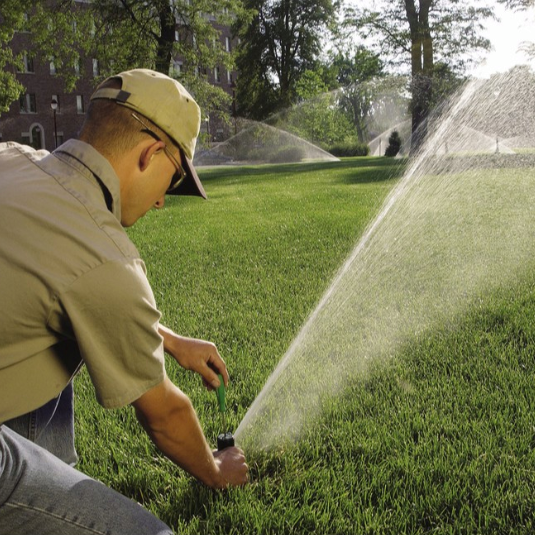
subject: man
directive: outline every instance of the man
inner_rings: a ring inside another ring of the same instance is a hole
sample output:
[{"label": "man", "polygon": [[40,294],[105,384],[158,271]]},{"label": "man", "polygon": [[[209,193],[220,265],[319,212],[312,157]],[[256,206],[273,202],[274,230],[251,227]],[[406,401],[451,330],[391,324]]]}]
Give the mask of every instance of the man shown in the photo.
[{"label": "man", "polygon": [[206,195],[191,162],[200,125],[200,109],[180,83],[151,70],[135,69],[106,80],[94,93],[78,140],[69,140],[51,154],[13,143],[0,144],[0,425],[0,508],[0,534],[170,534],[170,529],[135,503],[72,468],[77,459],[73,443],[72,379],[83,363],[88,369],[99,403],[108,409],[133,404],[138,420],[159,449],[175,463],[212,488],[242,485],[247,481],[247,467],[242,450],[234,447],[215,453],[210,450],[189,398],[167,379],[164,366],[164,349],[185,368],[199,373],[210,389],[219,386],[218,372],[228,381],[227,369],[213,343],[182,337],[162,325],[140,256],[122,228],[132,225],[152,207],[163,207],[165,194]]}]

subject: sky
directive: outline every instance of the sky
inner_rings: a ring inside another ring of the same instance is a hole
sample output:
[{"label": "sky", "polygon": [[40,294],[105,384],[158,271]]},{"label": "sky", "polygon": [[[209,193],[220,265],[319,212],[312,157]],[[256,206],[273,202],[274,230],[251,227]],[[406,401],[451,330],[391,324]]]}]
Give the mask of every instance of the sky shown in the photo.
[{"label": "sky", "polygon": [[518,64],[528,63],[535,67],[535,62],[529,59],[525,54],[518,50],[522,42],[535,42],[535,11],[531,9],[523,12],[515,12],[499,6],[496,10],[496,15],[502,20],[486,22],[488,27],[485,34],[493,44],[493,49],[482,63],[470,73],[477,77],[487,77],[496,72],[503,72]]}]

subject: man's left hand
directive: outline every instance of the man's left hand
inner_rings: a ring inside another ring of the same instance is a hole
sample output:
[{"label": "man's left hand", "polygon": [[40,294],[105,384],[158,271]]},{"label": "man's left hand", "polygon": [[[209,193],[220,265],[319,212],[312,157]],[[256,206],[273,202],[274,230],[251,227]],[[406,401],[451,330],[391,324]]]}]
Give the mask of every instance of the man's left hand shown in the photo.
[{"label": "man's left hand", "polygon": [[167,353],[174,357],[183,368],[200,374],[206,387],[210,390],[215,389],[221,385],[217,374],[221,374],[227,387],[229,378],[227,368],[214,343],[208,341],[180,336],[161,324],[159,330],[164,340],[164,348]]}]

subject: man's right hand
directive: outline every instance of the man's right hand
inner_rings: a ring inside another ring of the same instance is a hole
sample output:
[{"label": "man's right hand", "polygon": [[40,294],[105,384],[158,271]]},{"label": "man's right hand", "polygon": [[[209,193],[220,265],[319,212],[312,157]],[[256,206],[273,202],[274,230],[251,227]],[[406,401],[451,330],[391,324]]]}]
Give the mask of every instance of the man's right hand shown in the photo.
[{"label": "man's right hand", "polygon": [[219,451],[215,451],[214,456],[215,462],[219,469],[222,479],[227,482],[222,488],[230,486],[241,486],[247,483],[248,479],[248,466],[246,463],[244,452],[238,447],[229,447]]},{"label": "man's right hand", "polygon": [[160,451],[179,466],[208,486],[215,488],[225,488],[229,486],[242,485],[247,481],[247,467],[243,453],[240,449],[233,447],[214,454],[207,443],[194,409],[189,398],[165,376],[163,381],[139,397],[133,404],[139,421]]}]

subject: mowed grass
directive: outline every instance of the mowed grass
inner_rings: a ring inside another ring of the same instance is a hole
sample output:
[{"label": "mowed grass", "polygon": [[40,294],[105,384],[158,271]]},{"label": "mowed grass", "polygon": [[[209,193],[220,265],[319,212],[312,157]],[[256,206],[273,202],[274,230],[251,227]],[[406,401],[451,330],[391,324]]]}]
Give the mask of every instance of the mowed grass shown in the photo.
[{"label": "mowed grass", "polygon": [[[497,291],[464,316],[408,343],[388,365],[377,365],[329,404],[299,443],[267,454],[250,453],[251,481],[247,487],[217,493],[201,486],[158,454],[135,421],[132,410],[105,411],[96,404],[87,373],[77,378],[77,445],[81,460],[78,468],[145,505],[178,533],[293,534],[458,534],[533,533],[535,506],[535,423],[532,412],[535,402],[535,281],[526,279],[516,286]],[[339,162],[213,169],[200,172],[210,200],[170,198],[163,210],[151,212],[129,232],[145,260],[164,322],[182,334],[215,341],[228,366],[232,381],[227,394],[231,426],[235,428],[351,250],[404,169],[398,160],[366,158]],[[168,359],[168,374],[193,400],[206,435],[213,444],[221,429],[214,394],[203,389],[200,380]]]}]

